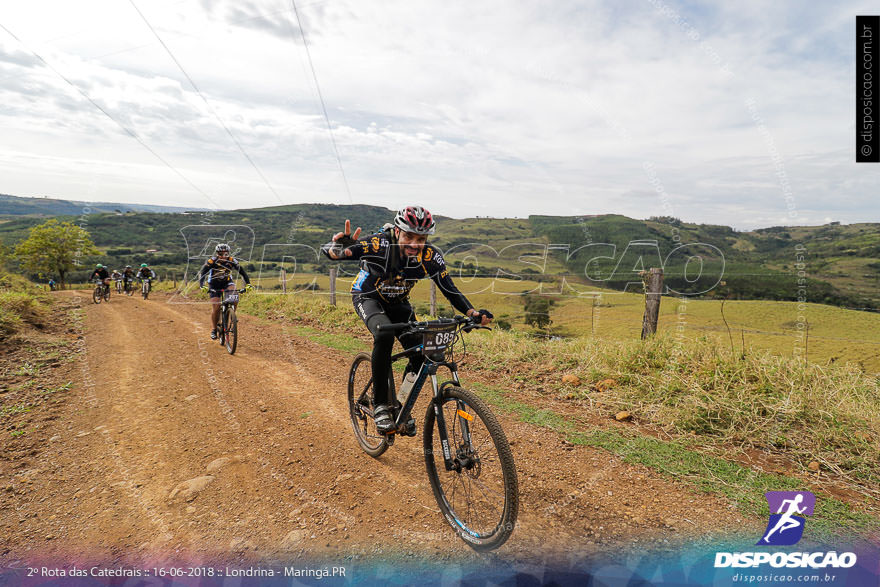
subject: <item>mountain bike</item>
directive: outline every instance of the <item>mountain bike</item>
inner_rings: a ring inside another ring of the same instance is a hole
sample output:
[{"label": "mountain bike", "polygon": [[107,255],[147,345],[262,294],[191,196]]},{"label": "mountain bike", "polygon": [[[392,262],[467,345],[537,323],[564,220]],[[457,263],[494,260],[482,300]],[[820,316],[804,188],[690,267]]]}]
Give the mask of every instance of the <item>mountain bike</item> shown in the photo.
[{"label": "mountain bike", "polygon": [[149,294],[151,290],[151,280],[152,279],[148,278],[141,279],[142,285],[142,295],[144,300],[147,300]]},{"label": "mountain bike", "polygon": [[234,354],[237,347],[237,325],[236,304],[238,303],[240,295],[246,291],[245,289],[240,289],[236,290],[223,290],[220,312],[220,317],[216,327],[220,344],[225,346],[229,354]]},{"label": "mountain bike", "polygon": [[127,279],[129,280],[124,280],[124,284],[123,288],[126,294],[126,295],[131,296],[133,295],[133,280]]},{"label": "mountain bike", "polygon": [[117,294],[122,294],[123,292],[123,288],[122,281],[121,279],[117,279],[115,280],[116,290]]},{"label": "mountain bike", "polygon": [[102,280],[95,280],[96,287],[93,293],[93,299],[94,303],[99,304],[103,298],[104,301],[109,301],[110,297],[110,290],[109,285],[105,284]]},{"label": "mountain bike", "polygon": [[[462,539],[475,550],[491,550],[499,547],[509,538],[515,526],[518,513],[518,482],[512,452],[503,430],[491,410],[477,395],[461,386],[454,351],[458,344],[464,345],[463,334],[475,329],[488,329],[463,316],[423,322],[412,322],[379,326],[380,330],[420,335],[422,342],[391,357],[392,362],[422,353],[425,359],[408,394],[396,411],[394,430],[382,436],[375,428],[371,360],[370,353],[359,353],[349,369],[348,396],[351,422],[358,444],[368,455],[377,458],[393,445],[396,435],[415,436],[415,427],[410,415],[423,386],[430,377],[433,394],[424,421],[423,444],[427,474],[436,500],[445,519]],[[440,367],[448,368],[453,378],[438,385],[437,372]],[[394,378],[391,374],[389,392],[394,396]]]}]

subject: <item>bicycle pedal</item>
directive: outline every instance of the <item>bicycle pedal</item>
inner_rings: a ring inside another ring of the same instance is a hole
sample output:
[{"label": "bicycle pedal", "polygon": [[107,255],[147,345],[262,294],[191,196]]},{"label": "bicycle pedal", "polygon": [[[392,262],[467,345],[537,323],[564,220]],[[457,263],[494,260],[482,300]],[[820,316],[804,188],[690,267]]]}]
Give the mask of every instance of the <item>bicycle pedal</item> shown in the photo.
[{"label": "bicycle pedal", "polygon": [[401,426],[399,433],[403,436],[414,437],[417,435],[417,431],[416,424],[414,418],[410,418],[405,424]]}]

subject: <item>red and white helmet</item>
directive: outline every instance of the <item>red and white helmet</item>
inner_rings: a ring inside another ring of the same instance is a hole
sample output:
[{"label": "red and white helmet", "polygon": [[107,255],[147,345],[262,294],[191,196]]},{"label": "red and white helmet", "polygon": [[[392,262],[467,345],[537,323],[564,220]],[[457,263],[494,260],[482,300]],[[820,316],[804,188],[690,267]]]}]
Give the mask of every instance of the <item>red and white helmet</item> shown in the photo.
[{"label": "red and white helmet", "polygon": [[424,235],[434,234],[435,224],[434,220],[430,212],[426,209],[420,206],[408,206],[399,210],[394,220],[394,225],[402,230],[406,232]]}]

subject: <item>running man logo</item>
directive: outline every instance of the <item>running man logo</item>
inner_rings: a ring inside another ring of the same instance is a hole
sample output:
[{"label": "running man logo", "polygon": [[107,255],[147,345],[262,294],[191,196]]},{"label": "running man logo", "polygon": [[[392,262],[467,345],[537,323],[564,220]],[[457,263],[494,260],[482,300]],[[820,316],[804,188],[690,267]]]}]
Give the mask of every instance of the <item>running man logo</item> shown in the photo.
[{"label": "running man logo", "polygon": [[796,544],[802,538],[806,516],[812,516],[815,505],[815,496],[809,491],[772,491],[764,493],[769,505],[770,515],[768,524],[763,536],[756,545],[775,545],[779,546]]}]

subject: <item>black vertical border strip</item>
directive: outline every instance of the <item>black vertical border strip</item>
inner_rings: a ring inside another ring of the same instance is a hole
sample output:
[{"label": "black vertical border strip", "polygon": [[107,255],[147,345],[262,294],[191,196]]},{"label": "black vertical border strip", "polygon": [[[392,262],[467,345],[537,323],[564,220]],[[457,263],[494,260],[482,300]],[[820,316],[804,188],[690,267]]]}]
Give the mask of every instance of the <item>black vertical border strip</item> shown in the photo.
[{"label": "black vertical border strip", "polygon": [[856,162],[880,163],[880,110],[876,92],[880,81],[880,59],[877,54],[880,49],[880,15],[857,15],[855,31],[855,70],[856,124],[855,129],[856,151]]}]

